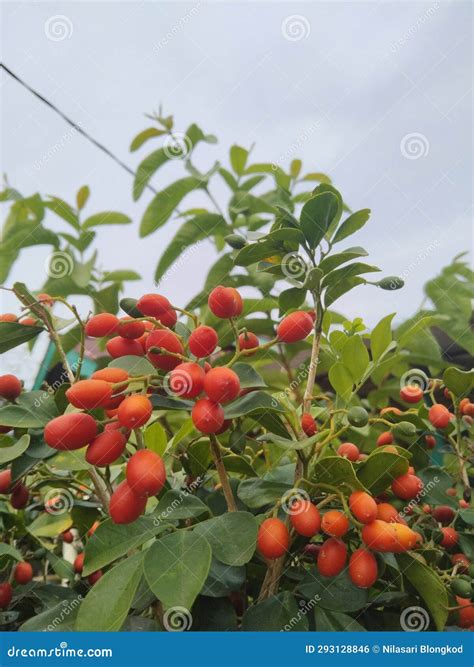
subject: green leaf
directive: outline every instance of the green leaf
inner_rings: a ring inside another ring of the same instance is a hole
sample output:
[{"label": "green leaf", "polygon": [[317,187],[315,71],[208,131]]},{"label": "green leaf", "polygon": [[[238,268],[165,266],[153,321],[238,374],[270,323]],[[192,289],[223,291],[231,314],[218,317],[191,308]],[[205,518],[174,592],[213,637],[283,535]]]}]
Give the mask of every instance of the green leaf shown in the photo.
[{"label": "green leaf", "polygon": [[[170,153],[162,147],[154,151],[145,158],[139,165],[137,169],[133,185],[133,197],[134,201],[137,201],[147,186],[151,178],[158,169],[170,160]],[[181,155],[178,148],[177,156]]]},{"label": "green leaf", "polygon": [[141,280],[141,276],[136,272],[131,270],[127,270],[118,270],[104,273],[103,278],[104,282],[111,281],[117,282]]},{"label": "green leaf", "polygon": [[343,484],[352,489],[366,490],[363,483],[357,477],[352,463],[344,457],[336,456],[326,456],[319,459],[314,466],[311,478],[316,480],[321,483],[330,484],[337,487]]},{"label": "green leaf", "polygon": [[443,582],[433,569],[420,560],[420,557],[415,554],[404,553],[395,555],[403,574],[410,582],[418,592],[426,604],[438,631],[443,631],[448,615],[448,597],[446,587]]},{"label": "green leaf", "polygon": [[265,380],[263,378],[255,369],[252,365],[244,362],[237,362],[232,366],[232,370],[238,375],[240,382],[241,389],[253,388],[266,386]]},{"label": "green leaf", "polygon": [[319,267],[325,274],[327,274],[342,264],[358,257],[367,256],[368,254],[364,248],[360,247],[351,247],[340,253],[336,253],[328,256],[320,262]]},{"label": "green leaf", "polygon": [[142,575],[143,563],[143,554],[139,553],[126,559],[104,574],[98,582],[91,588],[80,607],[75,626],[76,631],[112,632],[120,630],[126,618],[132,603]]},{"label": "green leaf", "polygon": [[192,518],[199,518],[210,513],[208,506],[198,497],[188,490],[170,489],[163,496],[153,514],[155,523],[164,522],[175,521]]},{"label": "green leaf", "polygon": [[44,201],[45,207],[52,211],[57,215],[70,224],[74,228],[78,231],[81,229],[79,221],[77,214],[71,206],[61,199],[57,197],[49,196],[49,201]]},{"label": "green leaf", "polygon": [[226,169],[221,167],[218,171],[218,172],[232,191],[235,192],[238,188],[239,186],[237,181],[233,175],[227,170]]},{"label": "green leaf", "polygon": [[239,590],[245,582],[246,574],[246,570],[244,566],[230,566],[223,563],[213,557],[211,563],[211,567],[207,579],[200,594],[214,598],[226,597],[231,592]]},{"label": "green leaf", "polygon": [[[357,277],[351,277],[341,280],[333,280],[326,291],[324,299],[326,309],[342,296],[355,287],[366,283],[365,279]],[[336,272],[332,272],[330,275]]]},{"label": "green leaf", "polygon": [[25,392],[18,397],[16,404],[6,404],[0,408],[0,424],[8,426],[27,428],[40,428],[45,426],[50,420],[58,415],[58,413],[53,396],[47,392],[38,390],[39,391]]},{"label": "green leaf", "polygon": [[120,357],[113,360],[109,363],[109,367],[120,368],[127,371],[132,376],[150,375],[155,373],[155,368],[146,358],[133,355],[125,355],[127,356]]},{"label": "green leaf", "polygon": [[30,435],[25,434],[13,445],[9,447],[4,447],[0,448],[0,465],[7,463],[17,458],[27,450],[30,440]]},{"label": "green leaf", "polygon": [[83,230],[103,225],[119,225],[128,224],[132,222],[131,218],[123,213],[112,211],[103,211],[105,212],[98,213],[91,216],[85,220],[82,226]]},{"label": "green leaf", "polygon": [[363,227],[369,219],[371,213],[370,209],[363,209],[352,214],[339,226],[333,239],[333,243],[336,243],[353,234]]},{"label": "green leaf", "polygon": [[90,190],[88,186],[84,184],[78,191],[76,195],[76,199],[77,207],[79,211],[83,209],[87,202],[89,198],[90,194]]},{"label": "green leaf", "polygon": [[447,490],[452,487],[452,479],[448,472],[437,466],[430,466],[417,471],[417,475],[421,478],[424,484],[423,497],[423,501],[431,505],[448,505],[453,507],[457,507],[457,499],[448,494]]},{"label": "green leaf", "polygon": [[354,383],[359,383],[363,377],[366,370],[369,364],[369,354],[361,336],[355,334],[350,336],[342,349],[341,354],[343,363],[346,369],[348,369]]},{"label": "green leaf", "polygon": [[224,407],[226,419],[232,419],[253,413],[257,411],[273,411],[283,413],[284,409],[277,400],[268,394],[262,391],[256,391],[245,395],[230,403]]},{"label": "green leaf", "polygon": [[281,245],[274,241],[265,239],[256,243],[249,244],[242,248],[236,255],[234,261],[237,266],[249,266],[281,252]]},{"label": "green leaf", "polygon": [[324,192],[317,195],[304,204],[301,212],[300,221],[301,228],[309,245],[312,249],[316,248],[326,233],[332,222],[337,216],[339,208],[339,201],[335,194],[331,192]]},{"label": "green leaf", "polygon": [[166,432],[159,422],[155,422],[146,428],[144,432],[144,440],[146,448],[160,455],[162,455],[166,450],[168,440]]},{"label": "green leaf", "polygon": [[193,532],[206,538],[212,549],[213,556],[223,563],[233,566],[245,565],[252,557],[255,551],[258,526],[256,518],[248,512],[237,511],[227,513],[217,517],[209,519],[196,525]]},{"label": "green leaf", "polygon": [[183,400],[171,397],[172,396],[164,396],[153,394],[150,397],[154,409],[165,410],[191,410],[193,406],[193,402],[188,400]]},{"label": "green leaf", "polygon": [[69,513],[57,514],[51,514],[44,512],[37,517],[27,528],[28,532],[29,532],[36,537],[42,537],[55,538],[63,532],[69,529],[72,525],[72,519]]},{"label": "green leaf", "polygon": [[295,288],[290,288],[280,293],[279,298],[279,308],[282,315],[286,313],[289,309],[296,309],[304,303],[306,296],[307,291],[306,289],[294,287]]},{"label": "green leaf", "polygon": [[231,165],[235,173],[240,176],[244,173],[245,167],[247,161],[248,155],[248,151],[244,148],[237,145],[233,145],[230,149],[230,159]]},{"label": "green leaf", "polygon": [[57,631],[62,632],[74,630],[74,626],[80,606],[81,596],[74,593],[73,598],[62,600],[53,606],[47,608],[42,612],[31,617],[20,626],[19,632],[28,632]]},{"label": "green leaf", "polygon": [[44,329],[38,326],[27,326],[14,322],[0,322],[0,354],[1,354],[22,344],[38,336]]},{"label": "green leaf", "polygon": [[139,547],[147,541],[168,529],[169,525],[156,518],[156,514],[139,517],[135,522],[125,525],[114,524],[109,518],[103,521],[88,540],[86,545],[83,575],[87,576]]},{"label": "green leaf", "polygon": [[356,632],[365,631],[365,628],[350,616],[342,612],[330,611],[316,606],[315,611],[315,616],[316,630],[319,632],[327,632],[346,631]]},{"label": "green leaf", "polygon": [[23,561],[23,557],[21,553],[15,548],[5,543],[0,543],[0,559],[4,558],[10,558],[19,561]]},{"label": "green leaf", "polygon": [[308,621],[305,614],[301,612],[294,596],[288,591],[284,591],[248,608],[245,613],[242,620],[242,631],[308,631]]},{"label": "green leaf", "polygon": [[372,359],[376,362],[387,349],[392,341],[392,336],[391,323],[396,313],[393,313],[388,315],[378,322],[372,331],[370,338]]},{"label": "green leaf", "polygon": [[193,603],[200,592],[207,578],[210,569],[212,552],[209,544],[205,538],[195,533],[181,530],[163,537],[153,544],[145,555],[144,568],[145,576],[152,591],[162,603],[165,609],[177,606],[190,610]]},{"label": "green leaf", "polygon": [[58,556],[52,551],[47,551],[46,557],[54,571],[61,579],[65,579],[70,581],[74,581],[74,572],[73,565],[69,562]]},{"label": "green leaf", "polygon": [[352,394],[353,386],[353,380],[351,372],[345,364],[341,362],[337,362],[331,366],[328,373],[329,381],[336,392],[343,400],[347,402]]},{"label": "green leaf", "polygon": [[281,499],[291,488],[289,484],[264,480],[259,478],[255,478],[242,481],[239,486],[237,494],[240,500],[248,507],[252,509],[260,508],[266,505],[272,504],[277,500]]},{"label": "green leaf", "polygon": [[408,460],[403,456],[388,452],[380,451],[375,450],[366,460],[361,462],[357,470],[357,476],[361,483],[369,490],[372,495],[376,496],[384,492],[395,478],[406,473],[409,466]]},{"label": "green leaf", "polygon": [[147,208],[143,216],[140,227],[140,237],[147,236],[165,224],[185,196],[194,190],[203,187],[204,183],[200,179],[193,177],[186,177],[173,183],[163,190],[156,194]]},{"label": "green leaf", "polygon": [[188,248],[202,240],[220,234],[224,234],[228,231],[228,227],[223,217],[218,214],[208,213],[204,213],[195,216],[183,224],[174,237],[161,256],[155,274],[155,281],[160,281],[179,256]]},{"label": "green leaf", "polygon": [[443,381],[447,388],[457,397],[467,396],[474,386],[474,368],[466,372],[454,367],[448,367],[443,374]]},{"label": "green leaf", "polygon": [[142,131],[135,136],[131,143],[129,151],[133,152],[137,150],[147,141],[152,138],[160,136],[167,133],[166,131],[154,127],[150,127]]},{"label": "green leaf", "polygon": [[324,278],[322,282],[323,287],[342,283],[340,282],[346,281],[361,274],[381,271],[378,267],[360,262],[355,262],[330,272]]},{"label": "green leaf", "polygon": [[298,586],[298,590],[309,600],[316,599],[318,607],[332,611],[353,612],[360,610],[367,604],[368,598],[368,591],[357,587],[352,583],[346,570],[337,576],[333,577],[324,577],[314,568],[306,572],[306,576]]},{"label": "green leaf", "polygon": [[322,183],[326,183],[330,184],[332,182],[331,181],[330,177],[323,173],[319,172],[313,172],[305,175],[301,180],[305,182],[312,181],[314,181]]}]

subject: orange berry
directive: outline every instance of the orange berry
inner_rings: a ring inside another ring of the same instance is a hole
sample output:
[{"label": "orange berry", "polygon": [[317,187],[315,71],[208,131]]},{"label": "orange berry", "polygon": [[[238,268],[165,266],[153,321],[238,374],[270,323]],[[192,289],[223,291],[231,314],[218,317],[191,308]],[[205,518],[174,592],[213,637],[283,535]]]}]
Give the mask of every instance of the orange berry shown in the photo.
[{"label": "orange berry", "polygon": [[95,466],[106,466],[111,464],[121,456],[126,446],[126,438],[120,430],[107,430],[96,437],[88,446],[85,458],[88,463]]},{"label": "orange berry", "polygon": [[166,481],[166,470],[163,462],[160,456],[154,452],[145,449],[137,451],[129,460],[126,469],[126,478],[129,485],[133,492],[140,496],[149,496],[158,494],[163,487]]},{"label": "orange berry", "polygon": [[4,375],[0,376],[0,397],[4,398],[10,401],[14,401],[21,393],[22,389],[22,385],[19,379],[15,375],[9,374]]},{"label": "orange berry", "polygon": [[319,532],[321,524],[321,519],[319,511],[317,507],[309,501],[305,500],[296,500],[292,505],[290,511],[290,521],[293,527],[298,534],[307,537],[311,537]]},{"label": "orange berry", "polygon": [[319,551],[317,558],[317,566],[320,573],[324,576],[328,577],[337,575],[344,569],[347,559],[347,548],[343,541],[333,537],[326,540]]},{"label": "orange berry", "polygon": [[321,525],[323,531],[327,534],[334,537],[341,537],[349,530],[349,520],[343,513],[337,510],[330,510],[323,515]]},{"label": "orange berry", "polygon": [[344,443],[339,446],[337,450],[337,454],[342,457],[346,458],[349,460],[354,462],[357,461],[360,454],[358,447],[355,444],[347,442],[349,443]]},{"label": "orange berry", "polygon": [[119,321],[117,317],[110,313],[101,313],[90,318],[85,325],[85,334],[90,337],[101,337],[110,336],[116,333]]},{"label": "orange berry", "polygon": [[304,433],[309,437],[310,437],[316,433],[318,429],[317,424],[315,420],[310,413],[302,413],[301,422],[301,426]]},{"label": "orange berry", "polygon": [[374,499],[368,493],[361,491],[354,491],[349,498],[349,503],[350,509],[355,518],[364,524],[369,523],[377,518],[377,505]]},{"label": "orange berry", "polygon": [[449,410],[445,406],[441,404],[434,404],[429,410],[428,416],[429,420],[434,427],[442,429],[446,428],[450,424],[451,416]]},{"label": "orange berry", "polygon": [[240,295],[236,289],[231,287],[218,286],[211,291],[208,300],[208,306],[212,313],[217,317],[223,319],[228,319],[240,315],[242,311],[242,300]]},{"label": "orange berry", "polygon": [[239,395],[240,389],[240,381],[238,376],[234,371],[229,368],[221,367],[210,369],[210,371],[204,375],[204,391],[212,401],[220,403],[226,403],[232,401]]},{"label": "orange berry", "polygon": [[262,522],[259,528],[257,538],[257,548],[261,555],[270,560],[277,559],[285,554],[289,546],[289,533],[285,524],[279,518],[268,518]]},{"label": "orange berry", "polygon": [[207,434],[219,432],[224,424],[224,411],[220,404],[208,399],[203,398],[198,400],[194,405],[191,414],[193,423],[198,430]]},{"label": "orange berry", "polygon": [[351,555],[349,563],[349,575],[352,582],[359,588],[370,588],[375,582],[377,580],[378,572],[377,562],[375,556],[370,552],[363,548],[358,549]]},{"label": "orange berry", "polygon": [[124,356],[144,356],[144,351],[142,346],[138,340],[130,340],[120,336],[116,336],[108,341],[106,345],[106,349],[109,355],[113,358],[118,358]]},{"label": "orange berry", "polygon": [[454,528],[450,527],[442,527],[441,529],[443,536],[442,540],[440,545],[447,549],[452,549],[458,542],[459,536],[457,532]]},{"label": "orange berry", "polygon": [[25,561],[23,561],[18,563],[15,567],[14,571],[14,575],[15,581],[19,584],[24,585],[28,583],[32,580],[33,576],[33,569],[30,563]]},{"label": "orange berry", "polygon": [[[185,352],[183,346],[179,338],[173,332],[158,329],[150,332],[147,337],[146,344],[147,355],[154,366],[166,371],[170,371],[181,363],[179,358],[166,353],[166,351],[181,355]],[[160,348],[160,352],[153,352],[153,348]]]},{"label": "orange berry", "polygon": [[284,318],[279,324],[277,328],[277,336],[280,341],[287,343],[294,343],[305,339],[310,334],[313,329],[313,321],[311,317],[307,312],[301,311],[295,311]]},{"label": "orange berry", "polygon": [[394,439],[392,433],[389,431],[385,431],[379,435],[376,442],[377,446],[381,446],[388,445],[392,444]]},{"label": "orange berry", "polygon": [[400,393],[400,398],[404,401],[408,403],[413,404],[417,403],[421,401],[423,397],[423,390],[416,385],[408,385],[401,388]]},{"label": "orange berry", "polygon": [[422,490],[424,485],[421,479],[415,475],[410,473],[405,474],[400,476],[393,480],[391,487],[394,494],[399,498],[405,500],[410,500],[416,497]]},{"label": "orange berry", "polygon": [[218,336],[216,331],[211,327],[202,325],[194,329],[189,338],[188,343],[190,352],[197,358],[202,358],[211,355],[217,346],[218,342]]},{"label": "orange berry", "polygon": [[197,363],[191,362],[187,362],[177,365],[170,373],[168,383],[169,389],[175,394],[184,399],[196,398],[203,390],[204,382],[206,376],[204,370]]},{"label": "orange berry", "polygon": [[44,432],[44,437],[47,444],[54,449],[63,450],[73,450],[81,448],[93,440],[97,433],[97,424],[93,417],[84,413],[71,413],[62,415],[50,421],[46,426]]},{"label": "orange berry", "polygon": [[66,397],[71,404],[78,408],[86,410],[92,410],[96,408],[101,407],[111,398],[112,392],[112,387],[110,383],[99,379],[82,380],[72,385],[66,392]]},{"label": "orange berry", "polygon": [[146,495],[142,497],[135,494],[126,480],[117,486],[110,499],[109,511],[112,521],[117,524],[125,524],[132,523],[144,512],[147,501]]},{"label": "orange berry", "polygon": [[127,428],[131,429],[140,427],[146,424],[151,416],[153,409],[153,407],[149,399],[143,395],[136,394],[126,397],[119,406],[117,415],[120,423]]},{"label": "orange berry", "polygon": [[241,333],[238,338],[239,346],[240,350],[249,350],[254,349],[259,347],[259,340],[257,336],[252,332],[246,331],[245,333]]}]

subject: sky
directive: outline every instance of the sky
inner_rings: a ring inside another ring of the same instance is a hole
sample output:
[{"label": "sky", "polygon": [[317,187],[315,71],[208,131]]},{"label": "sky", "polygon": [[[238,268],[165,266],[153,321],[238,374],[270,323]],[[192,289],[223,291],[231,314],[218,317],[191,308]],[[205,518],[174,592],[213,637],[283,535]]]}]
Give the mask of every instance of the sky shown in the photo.
[{"label": "sky", "polygon": [[[369,261],[381,267],[384,275],[402,275],[406,284],[404,290],[392,293],[367,287],[354,290],[337,305],[348,317],[362,316],[371,327],[385,314],[396,311],[398,322],[415,313],[423,298],[423,285],[457,254],[472,247],[471,217],[472,153],[472,10],[470,2],[254,2],[145,2],[12,2],[2,1],[2,61],[134,169],[157,144],[150,143],[135,153],[128,152],[132,137],[151,123],[143,115],[159,108],[174,115],[176,131],[184,131],[192,121],[219,138],[218,145],[201,144],[195,151],[195,162],[203,172],[217,160],[226,165],[231,143],[253,148],[252,162],[276,162],[286,168],[293,158],[302,158],[304,170],[327,172],[352,209],[371,208],[372,219],[353,241],[369,250]],[[88,183],[92,194],[86,211],[117,210],[131,216],[134,225],[101,228],[96,244],[104,269],[136,268],[144,280],[129,284],[129,297],[152,291],[156,262],[174,234],[178,224],[175,220],[145,239],[138,238],[139,221],[152,195],[146,191],[137,203],[131,199],[132,177],[68,126],[64,121],[2,71],[1,166],[11,185],[25,194],[53,194],[72,202],[79,187]],[[205,242],[159,288],[176,304],[185,304],[200,288],[217,251]],[[35,289],[43,282],[49,250],[46,246],[25,250],[10,276],[9,284],[20,278]],[[174,160],[151,179],[158,191],[182,174],[182,166]],[[226,202],[227,187],[217,179],[211,189],[217,200]],[[3,292],[1,310],[13,310],[14,302]],[[61,224],[50,214],[47,225],[59,231]],[[19,364],[18,352],[6,355],[9,364]],[[185,206],[202,203],[190,196]]]}]

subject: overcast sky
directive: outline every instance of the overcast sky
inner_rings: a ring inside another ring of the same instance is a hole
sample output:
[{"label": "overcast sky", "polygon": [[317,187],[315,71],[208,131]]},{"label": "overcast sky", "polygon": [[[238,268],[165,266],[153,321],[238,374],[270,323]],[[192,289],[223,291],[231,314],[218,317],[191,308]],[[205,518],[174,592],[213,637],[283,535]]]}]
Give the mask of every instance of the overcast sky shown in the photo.
[{"label": "overcast sky", "polygon": [[[372,220],[354,241],[370,251],[370,261],[382,267],[385,274],[403,275],[407,288],[393,293],[361,287],[340,302],[339,309],[351,317],[360,315],[372,326],[385,313],[397,311],[399,320],[415,312],[422,299],[422,285],[453,257],[471,245],[472,129],[471,3],[467,2],[174,2],[3,2],[3,61],[134,169],[154,144],[133,155],[127,151],[132,137],[150,123],[143,116],[163,104],[165,112],[175,114],[177,131],[194,122],[220,138],[216,146],[200,145],[195,154],[197,165],[205,171],[216,159],[226,164],[229,145],[235,142],[247,147],[255,142],[253,161],[276,161],[286,166],[295,156],[303,159],[305,170],[327,172],[352,208],[372,208]],[[146,239],[138,239],[138,225],[151,194],[146,192],[137,204],[131,198],[132,177],[66,125],[63,120],[2,72],[2,167],[12,185],[26,195],[37,191],[73,201],[76,190],[86,182],[91,188],[90,212],[113,208],[133,217],[133,226],[101,229],[97,243],[103,266],[108,269],[135,267],[143,276],[143,283],[131,283],[130,296],[153,290],[152,279],[157,260],[177,228],[175,221]],[[159,288],[177,303],[183,303],[197,292],[216,253],[210,244],[189,255],[184,266]],[[43,282],[47,247],[25,250],[8,282],[21,277],[36,289]],[[152,183],[159,190],[182,172],[176,161],[159,171]],[[216,183],[215,197],[225,201],[226,187]],[[7,297],[1,307],[5,311],[14,307]],[[53,218],[50,227],[60,229]]]}]

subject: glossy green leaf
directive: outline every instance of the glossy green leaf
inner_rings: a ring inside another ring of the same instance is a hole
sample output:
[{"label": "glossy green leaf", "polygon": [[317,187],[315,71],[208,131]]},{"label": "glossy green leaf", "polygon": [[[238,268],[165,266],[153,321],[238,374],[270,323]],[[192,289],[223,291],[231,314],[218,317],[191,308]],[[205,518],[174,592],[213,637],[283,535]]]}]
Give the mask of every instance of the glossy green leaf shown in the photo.
[{"label": "glossy green leaf", "polygon": [[388,315],[378,322],[372,331],[370,338],[371,352],[373,361],[377,361],[387,349],[392,341],[392,336],[391,323],[396,313],[393,313]]},{"label": "glossy green leaf", "polygon": [[203,187],[204,183],[200,179],[190,176],[174,182],[166,188],[155,195],[145,211],[140,226],[140,237],[146,237],[166,223],[185,196],[194,190]]},{"label": "glossy green leaf", "polygon": [[142,131],[135,136],[131,143],[129,151],[133,152],[137,150],[146,142],[150,139],[166,134],[166,131],[155,127],[151,127]]},{"label": "glossy green leaf", "polygon": [[448,615],[448,597],[446,587],[444,583],[432,568],[425,564],[417,554],[404,553],[395,555],[401,571],[418,592],[428,608],[438,631],[443,631]]},{"label": "glossy green leaf", "polygon": [[251,414],[256,411],[266,411],[285,412],[284,408],[280,404],[277,399],[262,391],[256,391],[245,395],[230,403],[224,406],[226,420]]},{"label": "glossy green leaf", "polygon": [[242,481],[238,488],[238,498],[248,507],[254,509],[262,507],[273,503],[281,498],[292,486],[285,483],[269,481],[257,478]]},{"label": "glossy green leaf", "polygon": [[208,541],[203,537],[193,532],[181,530],[163,537],[154,543],[146,553],[144,564],[145,576],[150,588],[162,603],[165,609],[177,606],[190,610],[194,601],[202,589],[210,570],[212,552]]},{"label": "glossy green leaf", "polygon": [[320,243],[338,212],[339,204],[337,197],[332,192],[324,192],[310,199],[303,207],[301,212],[300,221],[301,228],[310,247],[314,249]]},{"label": "glossy green leaf", "polygon": [[337,362],[330,367],[328,374],[329,379],[332,386],[336,392],[344,401],[348,401],[352,393],[354,383],[352,375],[348,367],[343,362]]},{"label": "glossy green leaf", "polygon": [[353,234],[363,227],[369,219],[371,213],[370,209],[363,209],[352,214],[339,226],[333,239],[333,243],[336,243]]},{"label": "glossy green leaf", "polygon": [[357,469],[357,477],[371,493],[372,495],[376,496],[384,492],[389,486],[394,479],[407,472],[409,465],[408,459],[403,456],[388,452],[378,451],[374,451],[366,460],[361,462]]},{"label": "glossy green leaf", "polygon": [[52,514],[45,512],[41,514],[28,526],[27,530],[36,537],[42,537],[55,538],[63,532],[69,529],[72,525],[72,519],[69,513],[67,512],[59,514]]},{"label": "glossy green leaf", "polygon": [[126,559],[104,574],[89,591],[82,603],[79,610],[75,626],[76,630],[82,632],[110,632],[119,630],[125,620],[135,595],[143,570],[143,554],[139,553]]},{"label": "glossy green leaf", "polygon": [[245,613],[242,620],[242,630],[247,631],[271,631],[275,632],[288,631],[304,631],[308,630],[308,620],[305,614],[300,611],[295,597],[288,591],[284,591],[261,602],[253,605],[248,608]]},{"label": "glossy green leaf", "polygon": [[204,521],[196,525],[193,532],[206,538],[212,549],[213,556],[223,563],[234,566],[244,565],[251,559],[255,551],[258,526],[256,519],[251,513],[239,511],[231,512]]},{"label": "glossy green leaf", "polygon": [[332,485],[338,487],[342,484],[346,485],[346,489],[356,489],[365,490],[364,484],[358,479],[353,465],[349,460],[344,457],[330,455],[320,458],[314,466],[312,474],[312,478],[318,482]]},{"label": "glossy green leaf", "polygon": [[339,611],[347,613],[358,611],[364,607],[368,600],[368,590],[359,588],[352,583],[346,570],[340,574],[334,577],[324,577],[314,568],[307,572],[302,582],[298,585],[298,589],[308,600],[317,599],[317,606],[332,611]]},{"label": "glossy green leaf", "polygon": [[457,397],[467,396],[474,386],[474,368],[468,371],[464,371],[454,367],[448,367],[443,374],[443,381],[447,388]]},{"label": "glossy green leaf", "polygon": [[237,145],[233,145],[230,149],[230,159],[231,165],[235,173],[240,176],[244,173],[245,167],[247,161],[248,155],[248,151],[244,148]]},{"label": "glossy green leaf", "polygon": [[128,224],[132,222],[131,218],[123,213],[112,211],[103,211],[105,212],[98,213],[91,216],[85,220],[82,226],[84,230],[95,227],[105,225],[119,225]]},{"label": "glossy green leaf", "polygon": [[44,329],[39,326],[27,326],[14,322],[0,322],[0,354],[1,354],[22,344],[37,337]]},{"label": "glossy green leaf", "polygon": [[9,447],[0,447],[0,465],[7,463],[17,458],[23,454],[27,450],[30,440],[30,435],[25,434],[13,445]]}]

